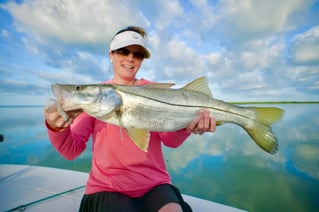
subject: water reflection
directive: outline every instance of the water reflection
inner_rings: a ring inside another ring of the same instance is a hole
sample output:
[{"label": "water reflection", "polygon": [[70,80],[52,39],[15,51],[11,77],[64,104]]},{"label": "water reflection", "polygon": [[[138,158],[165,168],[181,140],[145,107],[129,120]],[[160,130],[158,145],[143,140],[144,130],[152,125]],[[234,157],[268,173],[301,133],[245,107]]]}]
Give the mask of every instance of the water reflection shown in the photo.
[{"label": "water reflection", "polygon": [[216,133],[202,137],[192,136],[182,147],[177,150],[166,149],[168,166],[175,182],[178,186],[183,188],[183,192],[227,204],[253,211],[318,211],[319,205],[318,201],[319,197],[319,134],[318,130],[319,122],[319,105],[280,105],[286,112],[283,120],[274,125],[274,131],[279,141],[279,152],[274,155],[267,154],[255,144],[243,130],[233,125],[226,125],[218,128]]},{"label": "water reflection", "polygon": [[[279,105],[286,111],[282,121],[274,125],[274,131],[279,141],[279,153],[271,155],[261,150],[243,130],[237,126],[229,124],[219,127],[214,134],[207,134],[203,136],[193,135],[178,149],[164,148],[168,170],[171,174],[173,181],[184,193],[252,211],[319,211],[319,196],[319,109],[318,105]],[[42,108],[0,108],[0,133],[4,135],[5,141],[0,144],[0,163],[28,164],[55,167],[85,171],[90,171],[90,149],[86,150],[76,162],[63,160],[49,144],[43,123]]]}]

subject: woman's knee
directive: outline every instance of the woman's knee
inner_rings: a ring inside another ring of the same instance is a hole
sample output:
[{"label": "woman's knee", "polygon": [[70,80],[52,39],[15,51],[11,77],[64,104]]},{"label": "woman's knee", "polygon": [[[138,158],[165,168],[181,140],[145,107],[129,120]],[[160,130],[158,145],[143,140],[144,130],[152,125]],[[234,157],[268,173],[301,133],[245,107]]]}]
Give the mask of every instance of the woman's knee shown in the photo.
[{"label": "woman's knee", "polygon": [[182,208],[180,204],[179,203],[171,202],[173,203],[169,203],[165,205],[159,209],[159,212],[182,212]]}]

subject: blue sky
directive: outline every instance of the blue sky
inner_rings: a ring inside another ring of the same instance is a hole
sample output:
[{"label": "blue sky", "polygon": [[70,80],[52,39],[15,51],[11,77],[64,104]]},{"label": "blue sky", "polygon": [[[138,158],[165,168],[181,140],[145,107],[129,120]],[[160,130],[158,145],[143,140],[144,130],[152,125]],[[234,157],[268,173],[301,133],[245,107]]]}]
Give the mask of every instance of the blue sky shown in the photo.
[{"label": "blue sky", "polygon": [[108,55],[109,43],[114,33],[128,25],[136,25],[144,27],[149,35],[149,45],[152,55],[151,59],[145,60],[138,75],[147,79],[164,82],[175,82],[179,87],[200,76],[207,76],[214,97],[227,101],[310,100],[319,101],[319,0],[209,0],[168,1],[156,0],[152,1],[134,0],[89,0],[85,1],[71,0],[60,1],[32,0],[28,1],[1,1],[0,6],[0,81],[0,105],[25,104],[45,104],[47,99],[52,96],[50,88],[52,83],[99,83],[112,77]]}]

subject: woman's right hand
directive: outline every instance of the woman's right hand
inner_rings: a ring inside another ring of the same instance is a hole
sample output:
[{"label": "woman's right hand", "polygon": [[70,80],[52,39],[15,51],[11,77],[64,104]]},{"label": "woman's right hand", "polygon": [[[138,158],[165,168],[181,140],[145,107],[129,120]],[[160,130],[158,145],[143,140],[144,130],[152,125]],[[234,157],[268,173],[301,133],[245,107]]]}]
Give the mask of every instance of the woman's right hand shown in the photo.
[{"label": "woman's right hand", "polygon": [[59,132],[64,130],[73,123],[74,119],[82,112],[81,110],[77,110],[66,112],[67,118],[66,120],[66,117],[62,117],[60,113],[58,111],[57,103],[52,103],[54,104],[49,104],[44,107],[44,116],[48,127],[55,131]]}]

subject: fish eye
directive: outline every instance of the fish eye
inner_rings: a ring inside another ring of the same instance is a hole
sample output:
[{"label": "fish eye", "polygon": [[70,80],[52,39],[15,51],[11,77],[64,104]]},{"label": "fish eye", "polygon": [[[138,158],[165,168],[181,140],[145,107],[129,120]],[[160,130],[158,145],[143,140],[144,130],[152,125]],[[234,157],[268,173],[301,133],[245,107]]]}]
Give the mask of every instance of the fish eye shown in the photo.
[{"label": "fish eye", "polygon": [[83,88],[79,85],[75,86],[75,88],[76,91],[81,91],[82,89]]}]

